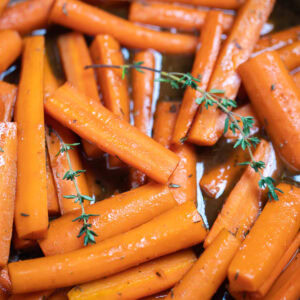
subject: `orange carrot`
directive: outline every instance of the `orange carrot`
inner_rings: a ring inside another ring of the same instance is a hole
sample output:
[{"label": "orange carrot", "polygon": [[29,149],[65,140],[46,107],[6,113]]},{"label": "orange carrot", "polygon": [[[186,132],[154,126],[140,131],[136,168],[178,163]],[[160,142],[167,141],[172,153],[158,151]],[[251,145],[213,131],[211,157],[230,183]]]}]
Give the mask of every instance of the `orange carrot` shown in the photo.
[{"label": "orange carrot", "polygon": [[[201,81],[198,85],[200,89],[206,89],[212,73],[219,51],[221,43],[223,13],[218,11],[210,11],[207,15],[203,29],[199,41],[199,47],[193,64],[192,75],[197,78],[201,76]],[[176,123],[172,139],[172,142],[176,144],[182,144],[182,140],[186,139],[189,130],[192,124],[199,106],[196,102],[197,98],[201,97],[201,93],[194,89],[188,87],[185,92],[181,106]]]},{"label": "orange carrot", "polygon": [[279,195],[279,201],[271,201],[267,203],[261,214],[235,256],[228,270],[228,276],[230,283],[232,289],[238,291],[255,291],[265,282],[272,272],[277,263],[298,233],[300,226],[300,188],[288,184],[282,183],[277,186],[284,193]]},{"label": "orange carrot", "polygon": [[[258,182],[260,179],[260,175],[253,170],[250,165],[248,166],[242,176],[229,195],[210,231],[205,241],[205,248],[211,244],[221,230],[225,228],[229,231],[235,234],[237,238],[243,240],[245,236],[255,221],[258,215],[260,210],[263,192],[258,186]],[[264,161],[267,169],[264,169],[263,176],[272,176],[276,169],[276,157],[272,145],[264,140],[262,140],[254,154],[255,161]]]},{"label": "orange carrot", "polygon": [[12,288],[7,266],[3,267],[5,268],[0,269],[0,286],[1,290],[3,290],[6,294],[11,293],[11,290]]},{"label": "orange carrot", "polygon": [[[241,80],[237,72],[237,67],[249,58],[258,38],[263,25],[271,12],[275,1],[271,0],[262,1],[258,0],[248,0],[241,8],[238,13],[231,31],[222,48],[208,87],[208,91],[215,89],[225,90],[224,97],[231,99],[235,98],[238,92],[240,86]],[[224,130],[224,121],[223,114],[215,105],[205,109],[199,110],[189,135],[189,140],[199,145],[214,145],[221,136]]]},{"label": "orange carrot", "polygon": [[69,253],[10,263],[8,266],[14,293],[25,293],[39,290],[70,286],[102,278],[114,274],[155,258],[186,248],[199,243],[204,239],[206,232],[203,222],[193,202],[187,202],[182,205],[176,207],[140,226],[127,232],[111,238],[97,244],[74,251]]},{"label": "orange carrot", "polygon": [[300,71],[296,72],[296,73],[292,75],[293,79],[296,84],[296,85],[298,88],[299,90],[300,88]]},{"label": "orange carrot", "polygon": [[[174,4],[160,3],[145,3],[133,2],[130,7],[129,18],[130,21],[135,22],[159,26],[166,28],[176,28],[180,30],[190,31],[202,29],[204,24],[205,18],[207,17],[208,11],[207,9],[196,9]],[[224,14],[222,22],[223,31],[227,32],[231,29],[234,19],[234,15]]]},{"label": "orange carrot", "polygon": [[0,154],[0,162],[1,160],[0,170],[1,174],[0,189],[2,194],[0,204],[0,221],[1,219],[0,228],[0,268],[4,267],[7,263],[10,249],[10,244],[12,232],[14,209],[16,187],[17,167],[16,169],[17,149],[17,128],[15,123],[10,123],[0,123],[0,145],[1,149]]},{"label": "orange carrot", "polygon": [[22,40],[18,32],[11,30],[4,30],[0,32],[0,73],[4,71],[8,67],[12,64],[21,53],[22,47]]},{"label": "orange carrot", "polygon": [[23,34],[29,33],[34,30],[43,28],[47,25],[50,12],[54,0],[42,0],[44,1],[36,0],[28,0],[10,6],[4,10],[0,17],[0,30],[9,29],[15,30]]},{"label": "orange carrot", "polygon": [[177,300],[182,299],[188,300],[199,299],[210,299],[214,294],[225,279],[228,267],[237,250],[240,245],[240,241],[234,237],[231,233],[224,229],[218,234],[218,235],[212,245],[203,252],[198,260],[184,276],[180,283],[173,288],[166,299],[173,299]]},{"label": "orange carrot", "polygon": [[125,299],[136,299],[156,293],[171,287],[180,280],[185,273],[191,268],[196,259],[195,254],[190,250],[186,250],[163,257],[141,265],[110,277],[102,279],[89,283],[81,285],[77,288],[73,288],[68,294],[69,300],[92,299],[112,300],[122,298]]},{"label": "orange carrot", "polygon": [[18,170],[16,199],[15,220],[16,229],[21,239],[39,239],[46,235],[48,224],[47,193],[46,168],[45,143],[44,114],[43,103],[43,84],[44,62],[44,37],[40,36],[26,37],[22,63],[21,77],[18,90],[17,103],[15,118],[17,122],[18,140],[18,155],[17,166]]},{"label": "orange carrot", "polygon": [[9,0],[0,0],[0,17],[3,11],[6,7],[9,2]]},{"label": "orange carrot", "polygon": [[43,300],[48,299],[48,295],[49,297],[53,291],[54,290],[48,290],[46,291],[40,291],[38,292],[25,294],[13,295],[8,298],[8,300]]},{"label": "orange carrot", "polygon": [[166,183],[168,179],[178,164],[178,156],[160,145],[139,131],[139,130],[109,111],[101,105],[97,106],[93,106],[83,103],[86,96],[82,94],[67,83],[56,91],[51,98],[46,99],[45,104],[47,112],[63,124],[73,130],[83,138],[88,139],[104,151],[119,157],[123,161],[147,174],[151,178],[162,183]]},{"label": "orange carrot", "polygon": [[15,105],[16,97],[17,93],[17,89],[15,85],[7,83],[3,81],[0,81],[0,103],[4,104],[2,105],[3,108],[0,114],[0,120],[4,122],[10,122],[12,118],[14,105]]},{"label": "orange carrot", "polygon": [[121,43],[121,44],[131,48],[137,48],[146,49],[151,48],[161,52],[172,53],[194,53],[196,46],[196,38],[192,36],[181,34],[175,34],[164,32],[159,32],[136,25],[128,21],[108,13],[96,7],[89,5],[77,0],[57,0],[54,5],[50,16],[50,20],[61,25],[77,30],[90,35],[105,34],[109,34]]},{"label": "orange carrot", "polygon": [[[86,208],[86,213],[99,215],[91,218],[93,225],[93,230],[98,234],[95,238],[96,242],[102,241],[110,237],[120,234],[149,221],[153,218],[174,207],[176,203],[169,190],[166,186],[154,183],[150,183],[142,187],[115,196],[97,203]],[[78,217],[79,213],[75,212],[51,221],[47,237],[39,242],[41,249],[46,256],[69,252],[83,247],[83,239],[76,238],[82,225],[78,222],[72,222],[72,220]]]},{"label": "orange carrot", "polygon": [[239,72],[243,80],[244,85],[250,98],[253,107],[265,129],[282,158],[287,165],[293,169],[300,170],[300,157],[298,153],[300,149],[300,135],[299,137],[300,120],[299,116],[300,112],[300,92],[295,83],[282,62],[278,53],[267,51],[251,59],[239,67]]},{"label": "orange carrot", "polygon": [[293,43],[277,50],[277,51],[279,54],[281,59],[288,70],[292,70],[297,67],[300,66],[300,41]]}]

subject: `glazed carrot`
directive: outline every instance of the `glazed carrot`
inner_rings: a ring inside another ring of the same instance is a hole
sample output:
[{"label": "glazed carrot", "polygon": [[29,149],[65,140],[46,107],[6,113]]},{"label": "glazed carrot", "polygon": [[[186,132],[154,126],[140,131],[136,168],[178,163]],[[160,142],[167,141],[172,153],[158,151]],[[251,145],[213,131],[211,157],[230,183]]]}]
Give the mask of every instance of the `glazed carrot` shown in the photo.
[{"label": "glazed carrot", "polygon": [[299,280],[300,274],[300,254],[298,254],[293,260],[286,270],[283,272],[272,287],[270,291],[264,299],[269,300],[277,300],[284,299],[289,300],[298,299],[300,294],[300,284]]},{"label": "glazed carrot", "polygon": [[218,234],[218,235],[212,245],[203,252],[197,261],[188,272],[184,275],[182,279],[169,294],[166,299],[183,299],[187,300],[200,299],[209,299],[214,295],[218,288],[225,279],[226,277],[228,267],[240,244],[240,241],[233,236],[233,234],[224,229]]},{"label": "glazed carrot", "polygon": [[6,7],[9,2],[9,0],[0,0],[0,17],[3,11]]},{"label": "glazed carrot", "polygon": [[124,299],[138,299],[161,291],[171,287],[180,280],[185,273],[191,268],[196,259],[195,254],[190,250],[186,250],[180,252],[159,258],[110,277],[98,280],[90,283],[84,284],[79,286],[79,289],[73,288],[68,294],[69,300],[82,299],[96,299],[111,300],[123,298]]},{"label": "glazed carrot", "polygon": [[276,51],[279,53],[281,59],[288,70],[292,70],[299,66],[300,66],[300,41],[298,41],[296,42],[279,49],[279,50]]},{"label": "glazed carrot", "polygon": [[299,116],[300,112],[300,92],[295,83],[282,62],[278,53],[267,51],[251,59],[242,65],[239,69],[240,74],[254,109],[257,114],[259,119],[264,126],[274,145],[277,149],[281,157],[288,166],[296,170],[300,170],[300,158],[298,154],[300,147],[300,138],[299,134],[300,120]]},{"label": "glazed carrot", "polygon": [[160,32],[156,31],[136,25],[128,21],[108,13],[100,9],[76,0],[57,0],[54,5],[51,13],[50,20],[61,25],[77,30],[90,35],[105,34],[110,34],[123,45],[132,48],[146,49],[151,48],[161,52],[172,53],[176,54],[181,53],[194,53],[196,46],[196,38],[192,36],[181,34],[175,34],[164,32]]},{"label": "glazed carrot", "polygon": [[18,32],[11,30],[2,30],[4,31],[0,31],[0,73],[2,72],[13,63],[16,59],[21,53],[22,47],[22,40]]},{"label": "glazed carrot", "polygon": [[64,125],[73,130],[83,138],[88,139],[104,151],[119,157],[123,161],[147,174],[151,178],[162,183],[166,183],[168,179],[178,164],[178,157],[173,153],[160,145],[139,131],[139,130],[109,111],[101,105],[97,106],[93,106],[83,103],[86,96],[82,94],[67,83],[56,91],[51,98],[46,99],[45,103],[46,111]]},{"label": "glazed carrot", "polygon": [[293,79],[296,84],[296,85],[298,88],[299,90],[300,88],[300,71],[296,72],[296,73],[292,75]]},{"label": "glazed carrot", "polygon": [[15,220],[16,229],[21,239],[38,239],[43,237],[46,233],[48,225],[47,192],[46,169],[45,143],[43,97],[44,48],[44,37],[40,36],[26,37],[22,62],[21,77],[18,90],[17,102],[17,106],[15,114],[15,119],[17,123],[18,139],[18,155],[17,166],[18,170],[16,199]]},{"label": "glazed carrot", "polygon": [[[221,230],[225,228],[229,231],[235,234],[237,238],[243,240],[248,231],[256,220],[260,210],[263,192],[258,186],[258,182],[260,179],[260,175],[253,170],[250,166],[248,166],[242,176],[229,195],[211,229],[205,241],[205,248],[211,244]],[[275,153],[271,144],[264,140],[262,140],[254,154],[255,161],[264,161],[266,166],[263,176],[272,176],[276,169],[276,160]]]},{"label": "glazed carrot", "polygon": [[[62,141],[66,144],[72,144],[78,142],[78,140],[75,134],[51,118],[47,116],[46,118],[46,122],[48,126],[48,130],[46,130],[46,139],[50,162],[58,196],[61,215],[80,208],[79,204],[74,202],[73,200],[64,198],[65,195],[73,195],[77,193],[74,185],[71,181],[64,180],[63,176],[69,169],[67,158],[65,155],[57,155],[62,145]],[[70,159],[73,170],[82,170],[83,166],[81,161],[79,149],[76,148],[69,152]],[[89,195],[89,193],[86,176],[85,174],[81,174],[76,180],[80,191],[83,195]]]},{"label": "glazed carrot", "polygon": [[[129,21],[136,22],[146,24],[154,25],[166,28],[175,28],[181,30],[190,31],[202,29],[206,18],[208,13],[208,9],[196,9],[178,5],[174,4],[160,3],[145,3],[133,2],[130,7],[129,16]],[[228,32],[231,28],[233,23],[234,15],[224,14],[222,22],[223,31]]]},{"label": "glazed carrot", "polygon": [[[237,72],[237,67],[249,58],[254,47],[259,37],[260,32],[263,26],[272,10],[275,0],[262,1],[258,0],[249,0],[243,5],[239,11],[229,35],[222,48],[208,87],[208,91],[215,89],[225,90],[224,96],[230,99],[234,99],[238,92],[240,86],[241,80]],[[189,137],[189,141],[199,145],[214,145],[222,135],[224,130],[224,121],[223,114],[215,105],[205,109],[199,110],[190,132]]]},{"label": "glazed carrot", "polygon": [[12,288],[7,266],[6,266],[0,270],[0,286],[3,291],[5,291],[5,293],[10,293]]},{"label": "glazed carrot", "polygon": [[[149,221],[153,218],[174,207],[176,203],[169,190],[166,186],[154,183],[150,183],[141,187],[115,196],[97,203],[86,208],[86,213],[100,215],[91,218],[93,225],[93,230],[98,234],[95,239],[98,243],[110,237],[120,234]],[[80,214],[75,212],[51,221],[47,237],[39,242],[41,249],[46,256],[69,252],[83,247],[83,239],[76,237],[81,227],[80,222],[71,222]]]},{"label": "glazed carrot", "polygon": [[0,30],[9,29],[16,30],[21,34],[25,34],[29,33],[34,30],[43,28],[47,25],[50,12],[54,0],[42,0],[44,1],[36,0],[26,0],[28,1],[20,2],[10,6],[4,10],[0,17]]},{"label": "glazed carrot", "polygon": [[13,109],[15,104],[17,92],[17,88],[15,85],[7,83],[3,81],[0,81],[0,103],[2,103],[3,110],[2,108],[0,115],[0,120],[4,122],[10,122],[12,118],[13,113]]},{"label": "glazed carrot", "polygon": [[2,175],[0,182],[1,197],[0,206],[0,268],[4,267],[7,263],[10,250],[10,244],[12,233],[14,209],[16,186],[17,168],[16,164],[17,154],[17,128],[15,123],[5,122],[7,123],[0,123],[0,145],[1,149],[0,154],[0,171]]},{"label": "glazed carrot", "polygon": [[[221,44],[222,25],[223,13],[218,11],[210,11],[207,15],[203,29],[199,41],[199,45],[194,62],[191,74],[197,78],[201,75],[201,81],[198,85],[200,89],[206,89],[212,73],[219,51]],[[182,140],[186,138],[199,106],[196,102],[197,98],[201,97],[201,93],[194,89],[188,87],[185,92],[174,130],[172,142],[176,144],[182,144]]]},{"label": "glazed carrot", "polygon": [[167,254],[172,253],[199,243],[204,239],[206,232],[203,222],[193,202],[187,202],[182,205],[176,207],[168,211],[146,223],[127,232],[111,238],[97,244],[74,251],[69,253],[22,261],[11,263],[8,266],[14,293],[25,293],[40,290],[74,285],[102,278],[106,276],[112,275],[142,263]]},{"label": "glazed carrot", "polygon": [[268,202],[238,251],[230,265],[228,272],[228,276],[232,289],[238,291],[255,291],[265,282],[272,272],[276,264],[285,252],[296,236],[300,227],[300,189],[288,184],[282,183],[277,186],[284,192],[279,195],[279,201],[272,201]]},{"label": "glazed carrot", "polygon": [[233,151],[227,160],[222,163],[217,165],[205,172],[201,179],[199,183],[202,191],[207,195],[212,198],[216,199],[220,197],[225,191],[230,189],[234,183],[239,177],[244,168],[244,167],[237,164],[248,160],[248,153],[240,148]]},{"label": "glazed carrot", "polygon": [[54,290],[48,290],[46,291],[41,291],[33,293],[23,294],[13,295],[8,298],[8,300],[43,300],[48,299],[48,295],[49,297],[53,291]]}]

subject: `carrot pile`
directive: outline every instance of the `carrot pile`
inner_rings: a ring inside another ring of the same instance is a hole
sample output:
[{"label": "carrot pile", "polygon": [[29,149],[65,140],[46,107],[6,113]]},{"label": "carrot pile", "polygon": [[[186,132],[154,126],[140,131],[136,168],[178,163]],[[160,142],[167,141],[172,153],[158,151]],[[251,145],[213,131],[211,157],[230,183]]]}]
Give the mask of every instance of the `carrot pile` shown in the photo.
[{"label": "carrot pile", "polygon": [[0,300],[27,299],[53,300],[116,299],[225,299],[224,290],[237,300],[296,300],[300,298],[300,189],[299,185],[300,157],[300,25],[276,31],[261,36],[262,29],[270,26],[269,18],[274,8],[275,0],[165,0],[127,1],[75,0],[34,0],[16,1],[0,0],[0,236]]}]

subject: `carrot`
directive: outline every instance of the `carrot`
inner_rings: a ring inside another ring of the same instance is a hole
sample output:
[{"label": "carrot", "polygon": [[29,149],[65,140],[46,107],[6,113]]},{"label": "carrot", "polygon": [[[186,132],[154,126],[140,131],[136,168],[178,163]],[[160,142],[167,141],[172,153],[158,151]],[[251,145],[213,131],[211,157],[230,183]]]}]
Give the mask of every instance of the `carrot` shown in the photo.
[{"label": "carrot", "polygon": [[5,292],[6,294],[11,293],[11,290],[12,288],[7,266],[3,267],[5,268],[0,269],[0,286],[1,290]]},{"label": "carrot", "polygon": [[171,287],[180,280],[185,273],[191,268],[196,259],[195,254],[190,250],[186,250],[163,257],[146,263],[110,277],[81,285],[77,288],[73,288],[68,294],[69,299],[73,300],[78,299],[105,299],[110,300],[123,298],[124,299],[138,299],[161,291]]},{"label": "carrot", "polygon": [[8,300],[43,300],[48,299],[48,295],[49,297],[53,291],[54,290],[48,290],[46,291],[40,291],[38,292],[25,294],[13,295],[8,298]]},{"label": "carrot", "polygon": [[9,2],[9,0],[0,0],[0,17],[3,11],[6,7]]},{"label": "carrot", "polygon": [[[263,25],[271,12],[275,2],[274,0],[261,1],[259,0],[249,0],[243,5],[239,11],[229,35],[222,48],[208,87],[208,91],[215,89],[225,90],[224,97],[231,99],[235,98],[238,92],[240,86],[241,80],[237,72],[237,67],[249,58],[258,38]],[[215,105],[205,109],[199,110],[190,132],[189,141],[201,145],[214,145],[221,136],[224,130],[224,115]]]},{"label": "carrot", "polygon": [[[253,170],[250,165],[248,166],[242,176],[229,195],[210,231],[205,241],[205,248],[211,244],[221,230],[225,228],[229,231],[235,234],[237,238],[243,240],[245,236],[255,221],[259,213],[263,194],[263,191],[259,188],[258,183],[260,179],[260,175]],[[271,144],[264,140],[262,140],[254,154],[255,161],[264,161],[267,169],[264,169],[263,176],[272,176],[276,169],[276,160],[275,153]]]},{"label": "carrot", "polygon": [[257,56],[240,66],[239,71],[248,94],[254,109],[257,114],[259,119],[264,126],[274,145],[277,149],[281,157],[288,166],[296,170],[300,170],[300,158],[298,154],[300,147],[300,138],[299,134],[300,121],[299,117],[300,111],[300,92],[292,78],[289,74],[280,58],[279,53],[267,51]]},{"label": "carrot", "polygon": [[35,259],[20,261],[8,264],[14,294],[15,293],[25,293],[40,290],[68,286],[102,278],[114,274],[155,258],[186,248],[201,242],[207,233],[202,220],[193,202],[187,202],[170,210],[146,223],[136,228],[92,246],[77,250],[69,253]]},{"label": "carrot", "polygon": [[31,250],[37,246],[38,245],[36,241],[34,240],[27,240],[21,239],[18,237],[16,232],[14,232],[12,242],[15,250]]},{"label": "carrot", "polygon": [[15,30],[19,32],[23,35],[29,33],[34,30],[38,29],[43,28],[47,25],[48,21],[49,14],[54,0],[42,0],[44,1],[36,0],[28,0],[10,6],[4,10],[0,17],[0,30],[9,29]]},{"label": "carrot", "polygon": [[0,32],[0,73],[7,69],[18,57],[21,53],[22,47],[22,40],[18,32],[11,30],[4,30]]},{"label": "carrot", "polygon": [[280,276],[264,299],[269,300],[275,300],[284,299],[288,300],[299,299],[300,291],[300,284],[299,280],[300,274],[300,252],[294,259],[285,271]]},{"label": "carrot", "polygon": [[[86,208],[86,213],[99,215],[91,218],[93,225],[93,230],[98,234],[95,238],[96,242],[100,242],[110,237],[120,234],[149,221],[153,218],[174,207],[176,203],[169,190],[166,186],[154,183],[150,183],[144,186],[115,196],[97,203]],[[81,227],[80,222],[72,222],[72,220],[78,217],[79,213],[75,212],[51,221],[47,237],[39,242],[40,247],[46,256],[69,252],[83,247],[83,239],[76,237]]]},{"label": "carrot", "polygon": [[224,229],[219,234],[211,246],[202,253],[197,261],[188,272],[184,275],[182,280],[171,290],[166,299],[186,299],[184,300],[192,299],[209,299],[214,295],[218,288],[225,279],[228,267],[240,244],[240,241],[234,237],[231,233]]},{"label": "carrot", "polygon": [[296,84],[296,85],[298,88],[299,90],[300,88],[300,71],[296,72],[296,73],[292,75],[293,79]]},{"label": "carrot", "polygon": [[0,120],[4,122],[9,122],[12,120],[13,110],[15,104],[17,92],[17,88],[15,85],[7,83],[3,81],[0,81],[0,102],[2,105],[3,110],[2,108],[0,115]]},{"label": "carrot", "polygon": [[[204,90],[206,89],[212,73],[219,51],[221,44],[222,25],[223,13],[216,11],[210,11],[207,15],[203,29],[199,41],[199,45],[194,62],[192,70],[192,75],[197,78],[201,76],[201,82],[197,85]],[[188,87],[185,92],[174,130],[172,142],[176,144],[182,144],[182,140],[186,138],[199,106],[196,102],[197,98],[201,97],[201,93],[193,88]]]},{"label": "carrot", "polygon": [[[66,199],[64,195],[73,195],[77,193],[74,185],[71,181],[63,180],[64,175],[69,169],[67,158],[65,155],[57,155],[62,146],[62,142],[66,144],[72,144],[78,142],[78,140],[72,132],[48,116],[46,118],[46,122],[48,126],[48,130],[46,130],[46,139],[50,162],[58,196],[61,215],[80,208],[80,205],[71,199]],[[81,161],[79,149],[73,149],[69,154],[73,170],[83,170],[83,165]],[[82,174],[76,179],[80,192],[85,195],[89,195],[89,193],[86,176],[85,174]]]},{"label": "carrot", "polygon": [[192,36],[181,34],[175,34],[164,32],[159,32],[136,25],[128,21],[108,13],[100,9],[76,0],[57,0],[55,3],[50,16],[50,20],[61,25],[77,30],[90,35],[105,34],[111,35],[123,45],[132,48],[146,49],[151,48],[161,52],[171,53],[175,54],[182,53],[194,53],[196,46],[196,38]]},{"label": "carrot", "polygon": [[277,51],[279,54],[281,59],[288,70],[292,70],[297,67],[300,66],[300,41],[293,43],[277,50]]},{"label": "carrot", "polygon": [[48,300],[68,300],[68,298],[67,294],[70,289],[68,288],[64,288],[66,289],[59,289],[57,290],[52,294],[48,297]]},{"label": "carrot", "polygon": [[228,270],[228,276],[232,289],[238,291],[256,291],[267,279],[276,265],[299,231],[300,225],[300,188],[282,183],[277,186],[284,192],[279,195],[279,201],[271,201],[267,203],[261,214],[235,256]]},{"label": "carrot", "polygon": [[205,172],[201,179],[199,183],[202,191],[207,195],[212,198],[216,199],[220,197],[224,192],[232,188],[233,183],[237,180],[243,171],[244,167],[238,164],[248,160],[248,155],[246,151],[244,151],[240,148],[233,151],[229,158],[222,163],[217,165]]},{"label": "carrot", "polygon": [[86,96],[80,93],[74,88],[67,83],[56,91],[51,98],[46,99],[45,104],[47,112],[63,124],[73,130],[83,138],[88,139],[104,151],[119,157],[123,161],[147,174],[151,178],[162,183],[166,183],[178,163],[178,158],[175,154],[161,146],[150,138],[140,132],[139,130],[109,111],[101,105],[97,106],[93,106],[83,103]]},{"label": "carrot", "polygon": [[[205,19],[208,13],[208,10],[199,8],[197,9],[192,8],[174,4],[160,3],[145,3],[133,2],[130,7],[129,16],[129,20],[133,22],[138,22],[138,23],[154,25],[166,28],[175,28],[181,30],[188,31],[192,31],[202,29],[204,25]],[[228,32],[231,28],[234,20],[234,16],[229,14],[224,14],[222,22],[223,31]]]}]

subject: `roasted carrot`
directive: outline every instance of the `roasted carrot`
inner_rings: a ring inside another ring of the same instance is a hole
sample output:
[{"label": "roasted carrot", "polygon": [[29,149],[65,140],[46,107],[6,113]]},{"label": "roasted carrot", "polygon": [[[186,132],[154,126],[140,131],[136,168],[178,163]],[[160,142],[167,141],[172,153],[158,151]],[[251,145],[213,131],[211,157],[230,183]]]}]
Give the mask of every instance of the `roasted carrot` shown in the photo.
[{"label": "roasted carrot", "polygon": [[[92,205],[86,209],[86,213],[99,215],[91,218],[93,225],[93,230],[98,234],[95,238],[96,242],[102,241],[110,237],[120,234],[149,221],[153,218],[174,207],[176,204],[172,195],[167,187],[163,185],[150,183],[142,187],[115,196]],[[46,256],[69,252],[83,247],[83,238],[77,238],[81,225],[79,222],[71,222],[80,214],[75,212],[51,221],[47,237],[39,242],[41,249]]]},{"label": "roasted carrot", "polygon": [[[198,84],[199,88],[205,90],[211,77],[221,44],[222,25],[223,13],[218,11],[210,11],[207,15],[203,29],[199,41],[199,45],[194,62],[192,70],[192,75],[197,78],[201,78]],[[193,88],[188,87],[185,92],[173,133],[172,142],[176,144],[182,144],[182,140],[186,139],[189,130],[192,124],[199,106],[196,102],[197,98],[201,97],[201,93]]]},{"label": "roasted carrot", "polygon": [[199,243],[204,239],[206,232],[203,222],[194,204],[190,201],[168,211],[146,223],[134,229],[91,246],[68,253],[40,258],[15,262],[8,265],[11,280],[14,293],[24,293],[73,285],[99,279],[114,274],[155,258],[186,248]]},{"label": "roasted carrot", "polygon": [[300,71],[296,72],[296,73],[292,75],[293,79],[296,84],[296,85],[298,88],[299,90],[300,88]]},{"label": "roasted carrot", "polygon": [[274,51],[267,51],[251,59],[239,67],[239,71],[248,94],[254,109],[257,114],[259,119],[264,126],[274,145],[277,149],[281,157],[288,166],[296,170],[300,170],[300,157],[297,152],[300,148],[300,138],[299,134],[300,120],[299,116],[300,112],[300,92],[292,78],[288,72],[280,58],[279,54]]},{"label": "roasted carrot", "polygon": [[86,284],[80,285],[78,289],[74,288],[68,293],[69,300],[82,299],[96,299],[111,300],[123,298],[126,299],[138,299],[162,291],[171,287],[180,280],[185,273],[191,268],[196,259],[195,254],[190,250],[187,250],[159,258],[150,262],[145,263],[139,266],[115,275]]},{"label": "roasted carrot", "polygon": [[0,81],[0,103],[2,103],[3,110],[2,108],[0,115],[0,120],[3,122],[10,122],[12,118],[13,113],[13,109],[15,104],[17,92],[17,88],[15,85],[7,83],[3,81]]},{"label": "roasted carrot", "polygon": [[[242,176],[229,195],[210,231],[205,241],[205,248],[211,244],[221,230],[225,228],[229,231],[235,234],[237,238],[243,240],[248,231],[256,220],[260,210],[263,192],[258,186],[258,182],[260,179],[260,175],[253,170],[250,165],[248,166]],[[254,154],[255,161],[261,161],[265,162],[266,168],[264,169],[263,176],[272,176],[276,170],[276,160],[275,153],[271,144],[264,140],[262,140]]]},{"label": "roasted carrot", "polygon": [[8,294],[9,293],[11,293],[11,290],[12,288],[7,266],[3,267],[5,268],[0,269],[0,288]]},{"label": "roasted carrot", "polygon": [[[206,18],[208,13],[208,9],[196,9],[179,5],[174,4],[160,3],[145,3],[133,2],[130,7],[129,18],[130,21],[135,22],[159,26],[166,28],[176,28],[180,30],[189,31],[202,29]],[[227,32],[231,29],[234,19],[234,15],[224,14],[222,22],[223,31]]]},{"label": "roasted carrot", "polygon": [[151,48],[161,52],[172,53],[193,53],[196,47],[196,38],[192,36],[181,34],[175,34],[164,32],[159,32],[136,25],[128,21],[108,13],[100,9],[76,0],[58,0],[55,3],[51,13],[50,20],[61,25],[66,26],[90,35],[105,34],[110,34],[123,45],[133,48],[147,49]]},{"label": "roasted carrot", "polygon": [[9,29],[16,30],[21,34],[25,34],[29,33],[34,30],[43,28],[47,25],[50,12],[54,0],[42,0],[44,1],[36,0],[28,0],[21,2],[17,3],[6,8],[3,12],[0,17],[0,30]]},{"label": "roasted carrot", "polygon": [[0,17],[3,11],[6,7],[9,2],[9,0],[0,0]]},{"label": "roasted carrot", "polygon": [[46,168],[45,143],[44,114],[43,103],[43,84],[44,62],[44,37],[40,36],[33,36],[25,39],[24,52],[23,54],[21,76],[19,86],[16,106],[15,119],[17,123],[18,141],[18,155],[17,166],[18,170],[16,199],[15,220],[16,229],[21,239],[39,239],[46,235],[48,224],[47,193]]},{"label": "roasted carrot", "polygon": [[281,48],[276,51],[279,53],[281,59],[288,70],[292,70],[299,66],[300,66],[300,41],[298,41],[296,42]]},{"label": "roasted carrot", "polygon": [[[238,92],[240,86],[241,80],[237,72],[237,67],[249,58],[258,38],[263,25],[271,12],[275,1],[273,0],[262,1],[258,0],[248,0],[241,8],[238,13],[231,31],[222,48],[208,87],[208,91],[215,89],[224,90],[224,97],[231,99],[235,98]],[[215,105],[205,109],[199,110],[190,132],[189,137],[189,141],[201,145],[214,145],[221,136],[224,130],[224,121],[223,114]]]},{"label": "roasted carrot", "polygon": [[230,283],[232,289],[238,291],[255,291],[265,282],[277,263],[298,233],[300,225],[300,188],[288,184],[282,183],[277,186],[284,193],[279,195],[279,201],[272,201],[268,202],[238,251],[230,265],[228,272],[228,276]]},{"label": "roasted carrot", "polygon": [[8,298],[8,300],[43,300],[48,299],[48,295],[49,297],[53,291],[54,290],[48,290],[46,291],[41,291],[33,293],[23,294],[13,295]]},{"label": "roasted carrot", "polygon": [[139,130],[109,111],[101,105],[97,106],[93,106],[83,103],[86,96],[82,94],[67,83],[56,91],[51,98],[46,99],[45,104],[47,112],[63,124],[73,130],[83,138],[88,139],[104,151],[119,157],[123,161],[147,174],[151,178],[162,183],[166,183],[168,179],[178,164],[178,157],[172,152],[166,149],[139,131]]},{"label": "roasted carrot", "polygon": [[4,31],[0,31],[0,73],[2,72],[14,62],[18,57],[21,53],[22,47],[22,40],[18,32],[11,30],[2,30]]},{"label": "roasted carrot", "polygon": [[166,299],[183,299],[187,300],[200,299],[209,299],[212,297],[226,277],[228,267],[240,244],[240,241],[233,236],[233,234],[224,229],[218,234],[218,235],[212,245],[203,252],[197,261],[188,272],[184,275],[182,280],[171,291]]},{"label": "roasted carrot", "polygon": [[0,145],[1,149],[0,154],[0,159],[1,163],[0,167],[0,171],[3,176],[1,176],[0,185],[1,195],[2,193],[0,204],[0,221],[1,219],[0,228],[0,268],[3,268],[7,263],[10,250],[10,244],[12,233],[14,209],[16,186],[17,168],[16,164],[17,156],[17,128],[15,123],[5,122],[0,124]]}]

